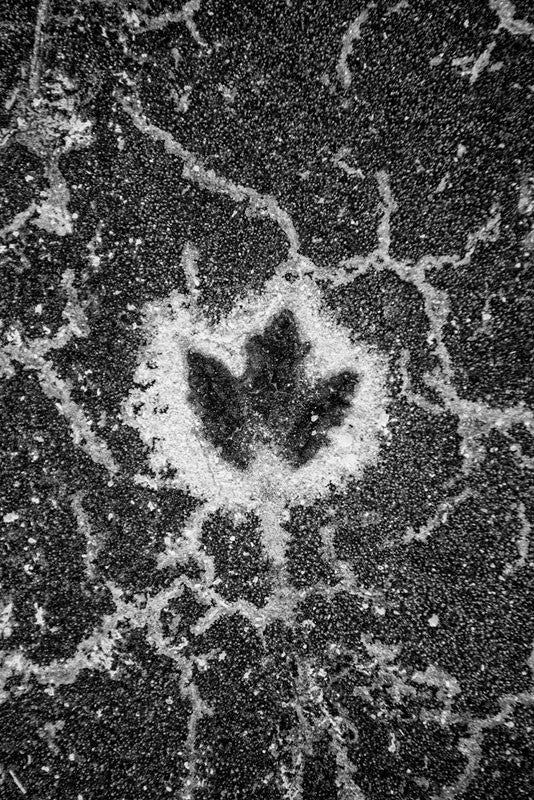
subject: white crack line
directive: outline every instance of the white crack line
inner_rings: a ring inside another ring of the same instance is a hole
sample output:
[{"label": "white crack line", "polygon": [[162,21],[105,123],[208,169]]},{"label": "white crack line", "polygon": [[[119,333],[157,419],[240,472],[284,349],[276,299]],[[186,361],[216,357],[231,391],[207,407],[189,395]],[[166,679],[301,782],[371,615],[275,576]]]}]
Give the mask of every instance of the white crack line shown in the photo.
[{"label": "white crack line", "polygon": [[0,354],[3,364],[3,372],[6,377],[12,377],[14,373],[11,362],[19,362],[26,370],[34,370],[44,394],[54,402],[56,408],[65,418],[70,426],[74,443],[87,453],[95,463],[103,465],[112,475],[118,472],[118,467],[106,443],[96,435],[90,422],[81,408],[71,398],[72,386],[71,382],[60,377],[46,356],[51,350],[63,348],[73,337],[84,337],[88,335],[89,329],[83,306],[80,304],[74,284],[74,271],[68,268],[62,276],[62,286],[67,295],[67,302],[63,311],[63,317],[68,321],[53,338],[34,339],[26,344],[17,329],[9,329],[6,333],[7,343],[1,349]]},{"label": "white crack line", "polygon": [[471,86],[476,82],[482,73],[489,65],[491,61],[491,54],[496,45],[496,41],[492,41],[476,59],[473,55],[455,58],[451,62],[452,66],[459,68],[461,76],[469,76],[469,82]]},{"label": "white crack line", "polygon": [[515,4],[509,0],[489,0],[489,8],[498,15],[499,23],[496,29],[496,33],[503,29],[512,35],[526,35],[534,42],[534,24],[522,19],[515,18],[516,11]]},{"label": "white crack line", "polygon": [[519,520],[520,526],[519,534],[516,540],[516,544],[518,555],[516,560],[505,568],[504,573],[507,576],[514,574],[518,570],[528,565],[529,561],[530,540],[531,530],[531,523],[527,516],[525,504],[520,502],[517,508],[517,515]]},{"label": "white crack line", "polygon": [[24,227],[28,220],[33,216],[37,209],[36,203],[32,201],[27,208],[14,216],[10,223],[6,224],[3,228],[0,229],[0,239],[2,239]]},{"label": "white crack line", "polygon": [[30,68],[30,90],[33,95],[37,94],[39,90],[41,67],[40,60],[45,28],[48,16],[49,8],[49,0],[40,0],[37,11],[37,17],[34,32],[34,40]]},{"label": "white crack line", "polygon": [[156,142],[161,142],[167,153],[180,159],[183,163],[183,177],[211,191],[226,195],[236,202],[248,202],[251,213],[258,217],[266,217],[275,222],[285,235],[289,245],[289,258],[291,262],[300,263],[303,259],[300,253],[300,241],[291,217],[278,203],[274,196],[261,194],[256,190],[219,176],[212,170],[204,167],[200,158],[182,146],[170,133],[147,121],[144,115],[124,98],[120,98],[121,105],[139,131],[143,133]]},{"label": "white crack line", "polygon": [[413,541],[426,542],[431,535],[438,527],[447,523],[450,514],[454,511],[467,500],[475,496],[475,492],[470,488],[466,488],[455,496],[446,499],[440,503],[432,517],[421,527],[416,532],[411,526],[407,528],[406,532],[403,538],[403,543],[408,544]]},{"label": "white crack line", "polygon": [[86,551],[82,557],[85,563],[85,573],[88,580],[93,581],[95,578],[95,563],[98,556],[100,545],[98,538],[93,532],[89,516],[83,506],[83,501],[86,493],[80,491],[74,494],[71,501],[71,508],[77,523],[78,530],[84,537],[86,545]]},{"label": "white crack line", "polygon": [[[367,257],[356,256],[342,262],[341,267],[351,271],[350,275],[332,281],[334,285],[352,282],[355,276],[362,275],[370,271],[392,270],[402,281],[413,284],[423,298],[425,312],[431,328],[431,339],[440,363],[440,372],[427,378],[428,385],[436,389],[442,398],[446,409],[459,417],[460,425],[477,421],[488,428],[495,427],[506,430],[514,424],[521,422],[530,430],[534,430],[534,413],[523,404],[505,408],[495,408],[481,402],[461,399],[453,385],[454,369],[444,339],[444,328],[450,315],[450,306],[447,292],[436,288],[427,279],[427,271],[440,268],[445,265],[462,266],[469,264],[478,241],[494,240],[499,235],[500,213],[495,205],[492,209],[492,215],[480,229],[468,237],[466,251],[463,256],[446,256],[434,257],[426,254],[417,263],[397,262],[390,254],[391,237],[390,233],[391,217],[397,207],[390,189],[388,175],[384,170],[377,173],[382,206],[382,218],[378,227],[378,247]],[[443,413],[443,408],[435,406],[436,413]]]},{"label": "white crack line", "polygon": [[432,796],[432,800],[454,800],[463,794],[475,777],[482,755],[482,745],[485,732],[505,723],[513,714],[517,706],[534,706],[534,694],[525,692],[514,695],[504,695],[499,702],[501,709],[497,714],[481,719],[468,718],[467,715],[458,715],[457,722],[467,721],[469,735],[459,740],[458,750],[467,758],[467,764],[455,782],[444,786],[440,792]]},{"label": "white crack line", "polygon": [[94,433],[90,422],[77,404],[71,399],[72,384],[67,380],[60,378],[56,371],[51,365],[49,361],[33,351],[31,345],[27,346],[22,344],[16,345],[5,345],[4,352],[11,360],[19,362],[27,369],[36,371],[38,379],[44,394],[55,402],[56,409],[65,417],[70,426],[74,444],[79,447],[90,456],[95,463],[100,464],[113,474],[118,473],[118,466],[115,462],[105,442]]},{"label": "white crack line", "polygon": [[141,35],[145,33],[162,30],[170,24],[183,22],[186,26],[195,42],[201,47],[209,49],[209,45],[201,36],[196,25],[194,18],[194,14],[200,10],[201,4],[201,0],[188,0],[178,12],[168,11],[153,17],[147,14],[136,11],[124,11],[123,13],[127,23],[131,25],[137,35]]},{"label": "white crack line", "polygon": [[352,81],[352,76],[348,64],[348,58],[352,55],[355,41],[361,40],[361,29],[368,20],[370,11],[376,7],[376,3],[372,2],[367,5],[353,21],[349,25],[343,37],[340,57],[337,66],[337,72],[338,78],[345,90],[349,89]]}]

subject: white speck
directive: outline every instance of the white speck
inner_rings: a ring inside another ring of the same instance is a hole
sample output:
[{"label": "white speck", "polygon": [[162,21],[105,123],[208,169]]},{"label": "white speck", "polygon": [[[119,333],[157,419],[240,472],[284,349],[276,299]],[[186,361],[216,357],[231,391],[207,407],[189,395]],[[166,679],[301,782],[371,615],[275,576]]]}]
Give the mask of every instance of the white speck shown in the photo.
[{"label": "white speck", "polygon": [[428,620],[428,625],[431,627],[437,627],[439,624],[439,618],[437,614],[433,614]]},{"label": "white speck", "polygon": [[19,514],[15,512],[9,512],[3,516],[3,522],[7,524],[14,522],[19,519]]}]

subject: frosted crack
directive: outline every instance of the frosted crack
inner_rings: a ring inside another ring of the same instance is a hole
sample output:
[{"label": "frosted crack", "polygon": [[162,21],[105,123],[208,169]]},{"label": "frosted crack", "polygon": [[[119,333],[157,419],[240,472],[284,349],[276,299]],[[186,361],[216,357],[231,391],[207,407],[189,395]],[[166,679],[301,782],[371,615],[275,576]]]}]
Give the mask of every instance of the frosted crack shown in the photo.
[{"label": "frosted crack", "polygon": [[521,502],[518,506],[517,512],[520,525],[519,534],[517,538],[516,543],[518,553],[518,557],[516,561],[506,567],[504,574],[508,576],[513,574],[518,570],[528,565],[529,561],[530,540],[531,530],[531,523],[527,516],[525,504]]},{"label": "frosted crack", "polygon": [[491,61],[491,54],[496,44],[493,40],[477,58],[470,56],[455,58],[451,62],[453,66],[460,68],[460,73],[462,77],[469,77],[469,82],[471,86],[476,82],[482,73],[489,65]]},{"label": "frosted crack", "polygon": [[415,541],[426,542],[431,535],[438,527],[447,523],[450,515],[457,507],[476,494],[471,488],[466,488],[454,497],[448,498],[441,503],[432,517],[421,527],[416,532],[410,525],[407,529],[402,541],[407,544]]},{"label": "frosted crack", "polygon": [[51,687],[73,683],[81,671],[85,669],[106,670],[112,673],[113,652],[116,643],[123,638],[116,628],[121,619],[120,614],[105,615],[99,626],[87,637],[80,642],[72,658],[56,660],[47,665],[40,665],[27,658],[21,650],[11,651],[3,651],[0,663],[0,702],[8,698],[10,694],[4,690],[5,683],[14,675],[22,682],[28,683],[33,676],[40,684],[47,684]]},{"label": "frosted crack", "polygon": [[31,202],[26,209],[20,212],[14,216],[10,223],[6,224],[3,228],[0,229],[0,239],[6,238],[9,234],[17,232],[23,228],[27,222],[34,214],[37,208],[35,202]]},{"label": "frosted crack", "polygon": [[498,15],[499,23],[496,32],[503,29],[512,35],[526,35],[534,42],[534,25],[525,20],[516,18],[516,11],[515,4],[509,0],[489,0],[489,7]]},{"label": "frosted crack", "polygon": [[368,20],[370,11],[376,7],[375,3],[371,1],[362,11],[349,25],[343,37],[340,57],[337,66],[337,70],[338,78],[345,90],[351,87],[352,77],[348,64],[348,58],[352,55],[355,41],[361,39],[361,32],[362,28]]},{"label": "frosted crack", "polygon": [[47,21],[49,9],[49,0],[40,0],[37,11],[37,18],[35,27],[34,38],[30,69],[30,90],[34,95],[38,93],[39,89],[41,66],[40,59],[43,42],[44,30]]},{"label": "frosted crack", "polygon": [[274,196],[261,194],[254,189],[234,182],[216,174],[214,170],[205,168],[200,158],[182,146],[170,133],[147,121],[144,115],[129,102],[125,98],[121,98],[122,107],[132,120],[137,129],[156,142],[161,142],[168,153],[179,158],[183,163],[183,177],[211,191],[226,195],[236,202],[248,202],[251,213],[258,217],[267,217],[277,224],[286,237],[289,245],[289,260],[298,263],[302,260],[299,238],[291,217],[278,203]]},{"label": "frosted crack", "polygon": [[467,722],[469,735],[461,739],[457,749],[467,758],[467,763],[463,771],[455,782],[444,787],[438,795],[434,795],[433,800],[453,800],[461,796],[475,778],[482,755],[482,745],[485,732],[505,723],[514,713],[516,706],[521,705],[530,706],[534,705],[534,696],[530,693],[522,693],[515,695],[505,695],[500,700],[500,710],[497,714],[480,719],[464,719],[460,716],[457,720]]},{"label": "frosted crack", "polygon": [[178,564],[186,564],[190,559],[200,567],[204,574],[205,585],[208,587],[212,585],[215,579],[215,570],[213,558],[207,554],[201,544],[201,538],[202,526],[209,516],[217,510],[217,505],[213,503],[205,503],[190,516],[184,528],[177,537],[168,533],[164,541],[165,546],[164,551],[159,554],[157,564],[158,569],[174,567]]},{"label": "frosted crack", "polygon": [[10,358],[20,363],[27,369],[35,370],[43,392],[47,397],[53,400],[56,407],[70,425],[74,444],[86,452],[94,462],[103,466],[111,473],[116,473],[118,468],[106,444],[95,434],[89,421],[82,410],[71,398],[72,385],[70,381],[61,379],[48,360],[33,352],[31,346],[27,347],[23,345],[16,347],[7,345],[4,349]]},{"label": "frosted crack", "polygon": [[71,382],[60,377],[46,356],[52,349],[61,349],[74,337],[84,337],[88,335],[89,329],[83,306],[80,302],[74,284],[74,272],[70,269],[65,271],[62,277],[62,286],[67,296],[67,302],[62,314],[67,321],[54,337],[31,340],[27,345],[17,329],[9,329],[6,333],[7,342],[2,348],[0,353],[3,363],[3,374],[11,378],[14,373],[10,362],[18,362],[26,369],[35,371],[43,393],[54,402],[55,407],[65,418],[70,425],[74,444],[86,452],[94,462],[103,466],[111,473],[116,473],[118,468],[106,444],[95,433],[83,410],[71,398],[72,386]]},{"label": "frosted crack", "polygon": [[391,239],[390,235],[391,217],[397,207],[390,188],[388,175],[384,170],[377,173],[382,209],[382,217],[378,227],[378,247],[367,257],[356,256],[343,261],[338,272],[333,274],[332,285],[350,284],[354,278],[371,270],[391,270],[403,281],[412,284],[420,293],[430,328],[429,341],[439,359],[439,370],[425,377],[426,384],[437,391],[443,403],[443,408],[413,393],[408,376],[409,353],[404,350],[399,364],[405,396],[419,406],[433,413],[441,413],[445,410],[458,417],[458,431],[462,439],[462,453],[464,457],[464,471],[468,472],[478,460],[480,451],[479,440],[493,428],[507,432],[514,424],[521,423],[530,431],[534,430],[534,414],[522,403],[508,408],[495,408],[478,401],[471,401],[461,398],[454,386],[454,367],[445,341],[444,330],[450,315],[450,303],[447,291],[436,288],[427,278],[427,272],[447,265],[462,266],[469,264],[479,242],[495,241],[500,234],[501,213],[496,203],[492,206],[489,217],[481,227],[468,237],[464,255],[435,257],[426,254],[416,263],[396,261],[390,254]]},{"label": "frosted crack", "polygon": [[198,781],[197,773],[200,757],[197,751],[196,743],[198,723],[203,718],[212,714],[212,710],[202,699],[196,685],[192,679],[192,664],[186,674],[182,674],[181,683],[182,696],[190,701],[192,709],[188,720],[188,724],[186,744],[187,758],[184,765],[186,770],[182,785],[180,797],[184,800],[193,800],[195,789]]},{"label": "frosted crack", "polygon": [[195,42],[201,47],[209,49],[209,45],[201,36],[198,30],[193,16],[200,10],[201,4],[201,0],[189,0],[183,6],[181,10],[177,12],[168,11],[154,17],[148,15],[137,11],[123,11],[125,20],[134,30],[139,35],[149,32],[164,30],[168,25],[183,22],[186,26]]},{"label": "frosted crack", "polygon": [[186,279],[187,289],[193,305],[197,305],[200,283],[197,264],[199,256],[199,252],[197,248],[193,246],[190,242],[186,242],[182,250],[181,261],[181,266]]},{"label": "frosted crack", "polygon": [[84,537],[86,544],[86,551],[82,557],[85,563],[85,570],[87,578],[91,581],[95,579],[95,564],[99,550],[99,543],[98,539],[93,533],[89,517],[83,506],[84,492],[77,492],[73,497],[71,503],[71,507],[76,520],[78,530]]}]

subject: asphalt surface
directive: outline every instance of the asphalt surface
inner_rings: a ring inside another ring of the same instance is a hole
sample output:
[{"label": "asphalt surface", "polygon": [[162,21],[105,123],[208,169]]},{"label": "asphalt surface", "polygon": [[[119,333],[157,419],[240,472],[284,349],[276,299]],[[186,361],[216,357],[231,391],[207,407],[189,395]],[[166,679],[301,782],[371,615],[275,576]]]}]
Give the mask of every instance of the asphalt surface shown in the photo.
[{"label": "asphalt surface", "polygon": [[0,326],[1,342],[0,635],[0,798],[42,800],[454,800],[530,800],[534,795],[534,491],[534,293],[534,13],[528,0],[360,2],[312,0],[157,2],[153,0],[21,0],[3,4],[0,15]]}]

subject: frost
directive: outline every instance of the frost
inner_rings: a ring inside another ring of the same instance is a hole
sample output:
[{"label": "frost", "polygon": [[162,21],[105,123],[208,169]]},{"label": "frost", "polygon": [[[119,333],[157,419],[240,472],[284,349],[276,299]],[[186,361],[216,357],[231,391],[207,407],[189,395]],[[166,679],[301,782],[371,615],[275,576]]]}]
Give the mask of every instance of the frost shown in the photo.
[{"label": "frost", "polygon": [[368,20],[370,11],[375,7],[375,3],[371,1],[350,24],[346,32],[343,37],[341,53],[337,66],[338,77],[344,89],[348,89],[352,81],[352,76],[348,66],[348,60],[353,51],[354,42],[361,38],[361,29]]},{"label": "frost", "polygon": [[6,605],[0,604],[0,638],[7,639],[11,636],[13,628],[12,616],[13,612],[13,603],[9,601]]},{"label": "frost", "polygon": [[512,35],[526,35],[534,42],[534,24],[522,19],[519,19],[515,16],[516,12],[515,4],[509,0],[489,0],[489,7],[498,15],[499,23],[496,32],[503,28]]},{"label": "frost", "polygon": [[72,217],[67,207],[70,194],[64,182],[60,182],[52,185],[42,193],[42,202],[36,206],[38,216],[30,222],[37,227],[62,237],[68,234],[72,233]]},{"label": "frost", "polygon": [[[72,232],[73,215],[68,211],[69,191],[59,167],[60,157],[71,150],[88,147],[93,141],[91,120],[81,118],[77,110],[79,99],[76,93],[76,84],[60,71],[48,71],[41,80],[39,52],[41,35],[47,12],[41,8],[37,28],[34,54],[30,78],[30,88],[17,93],[13,101],[13,121],[10,128],[2,131],[6,141],[11,138],[24,146],[33,154],[44,160],[48,185],[26,210],[17,214],[10,224],[0,231],[1,236],[17,231],[31,218],[32,225],[62,237]],[[29,182],[33,176],[26,176]]]},{"label": "frost", "polygon": [[4,373],[9,377],[13,375],[12,362],[19,362],[25,369],[35,370],[43,393],[51,399],[70,425],[74,443],[89,454],[94,461],[103,465],[112,473],[117,472],[118,468],[106,444],[95,433],[83,410],[71,397],[72,387],[70,381],[62,379],[46,356],[51,350],[63,348],[73,337],[86,337],[89,330],[83,304],[79,300],[74,284],[74,272],[68,268],[63,274],[61,283],[67,297],[67,301],[63,314],[66,322],[53,338],[43,337],[26,342],[15,327],[8,329],[5,337],[7,342],[0,352],[0,358],[5,362]]},{"label": "frost", "polygon": [[[122,408],[124,421],[136,429],[150,449],[150,467],[162,483],[188,488],[193,493],[224,508],[254,510],[263,522],[265,545],[275,562],[282,561],[286,534],[280,524],[286,504],[310,501],[327,492],[330,484],[361,475],[365,466],[377,460],[381,437],[388,424],[386,387],[387,367],[385,358],[365,343],[351,340],[350,334],[322,309],[320,293],[315,284],[305,278],[292,283],[275,276],[260,295],[252,295],[243,301],[220,323],[212,326],[191,306],[186,296],[175,293],[162,303],[154,303],[146,308],[145,317],[149,342],[135,376],[136,387]],[[343,422],[334,432],[331,444],[324,447],[307,463],[298,468],[291,467],[268,448],[259,446],[249,470],[242,472],[224,460],[202,433],[200,421],[190,404],[186,357],[189,347],[222,361],[235,376],[241,375],[245,367],[245,344],[251,336],[262,332],[272,318],[286,308],[295,315],[303,339],[311,343],[311,349],[304,362],[306,374],[310,379],[319,379],[348,369],[359,375],[359,382]],[[164,478],[169,466],[177,472],[173,478]]]}]

